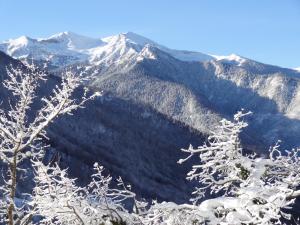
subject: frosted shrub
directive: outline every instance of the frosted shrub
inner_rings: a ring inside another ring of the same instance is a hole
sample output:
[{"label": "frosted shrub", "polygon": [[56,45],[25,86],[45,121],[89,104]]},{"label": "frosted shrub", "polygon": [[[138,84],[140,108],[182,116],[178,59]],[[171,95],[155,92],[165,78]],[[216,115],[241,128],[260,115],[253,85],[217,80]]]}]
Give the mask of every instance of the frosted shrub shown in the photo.
[{"label": "frosted shrub", "polygon": [[[251,114],[241,111],[234,115],[233,121],[229,121],[225,119],[221,120],[219,126],[212,132],[205,144],[197,148],[190,147],[189,149],[183,149],[190,155],[186,158],[178,161],[182,163],[194,155],[197,155],[200,159],[199,164],[193,166],[187,177],[190,180],[197,180],[199,184],[194,193],[193,201],[203,217],[210,224],[280,224],[280,220],[282,216],[288,220],[292,216],[281,211],[292,206],[295,200],[300,194],[299,186],[300,180],[300,166],[299,149],[283,152],[279,151],[279,147],[278,143],[269,150],[269,157],[265,158],[259,157],[255,155],[245,155],[241,146],[239,135],[243,129],[248,125],[243,119],[246,115]],[[209,198],[210,194],[219,194],[220,197],[201,201],[205,195]]]}]

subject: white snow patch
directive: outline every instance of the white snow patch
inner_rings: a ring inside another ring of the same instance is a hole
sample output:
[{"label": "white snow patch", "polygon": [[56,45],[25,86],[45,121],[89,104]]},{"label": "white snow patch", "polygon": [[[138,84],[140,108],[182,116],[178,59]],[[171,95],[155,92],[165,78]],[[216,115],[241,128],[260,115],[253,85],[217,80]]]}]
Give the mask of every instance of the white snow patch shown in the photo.
[{"label": "white snow patch", "polygon": [[298,72],[300,72],[300,67],[295,68],[293,69],[296,70]]},{"label": "white snow patch", "polygon": [[153,59],[153,60],[157,58],[156,57],[152,51],[151,52],[150,45],[145,45],[147,46],[143,48],[136,60],[138,61],[142,61],[144,58]]}]

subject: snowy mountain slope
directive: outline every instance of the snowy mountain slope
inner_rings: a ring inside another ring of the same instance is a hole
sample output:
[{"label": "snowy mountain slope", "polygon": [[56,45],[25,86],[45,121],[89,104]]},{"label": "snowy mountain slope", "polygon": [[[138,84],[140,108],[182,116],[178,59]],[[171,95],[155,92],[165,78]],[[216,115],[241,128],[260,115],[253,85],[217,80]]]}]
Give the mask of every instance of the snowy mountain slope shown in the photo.
[{"label": "snowy mountain slope", "polygon": [[[237,65],[222,59],[205,62],[189,62],[181,61],[155,47],[147,47],[147,53],[152,57],[144,57],[125,68],[119,64],[117,68],[113,66],[107,70],[97,70],[97,65],[91,72],[93,80],[90,85],[120,98],[129,100],[139,104],[150,106],[159,112],[175,120],[179,121],[204,133],[208,132],[220,118],[220,116],[230,116],[242,108],[253,111],[255,115],[247,134],[252,142],[261,143],[266,147],[271,144],[278,139],[286,140],[284,144],[288,146],[299,146],[298,136],[300,132],[299,121],[300,117],[298,100],[300,83],[299,74],[293,70],[264,64],[250,60]],[[289,129],[293,129],[293,133],[289,133]]]}]

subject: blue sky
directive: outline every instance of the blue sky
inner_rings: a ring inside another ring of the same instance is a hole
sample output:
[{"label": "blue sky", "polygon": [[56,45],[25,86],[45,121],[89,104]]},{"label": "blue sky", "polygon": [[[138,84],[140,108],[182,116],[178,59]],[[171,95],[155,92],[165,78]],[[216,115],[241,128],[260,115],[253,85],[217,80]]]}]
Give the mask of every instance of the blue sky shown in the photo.
[{"label": "blue sky", "polygon": [[288,67],[300,67],[300,0],[162,0],[51,0],[47,1],[37,0],[0,0],[0,40],[15,38],[22,35],[33,37],[45,37],[63,31],[69,31],[93,37],[102,37],[128,31],[132,31],[147,37],[159,43],[172,48],[198,51],[212,54],[225,55],[234,53],[263,62]]}]

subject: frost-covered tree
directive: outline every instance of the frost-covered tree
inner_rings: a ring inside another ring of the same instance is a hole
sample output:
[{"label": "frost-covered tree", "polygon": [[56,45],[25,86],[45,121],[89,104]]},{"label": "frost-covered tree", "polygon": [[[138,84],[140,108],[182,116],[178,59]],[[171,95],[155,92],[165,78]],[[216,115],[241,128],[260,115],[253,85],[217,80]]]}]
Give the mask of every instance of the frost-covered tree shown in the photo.
[{"label": "frost-covered tree", "polygon": [[[239,139],[239,135],[243,128],[247,127],[247,123],[243,121],[243,117],[249,114],[241,111],[234,116],[234,121],[223,119],[218,127],[212,132],[208,139],[207,143],[197,148],[191,146],[183,151],[189,153],[189,157],[178,161],[182,163],[194,155],[198,155],[201,158],[199,164],[193,166],[193,168],[188,174],[187,178],[191,180],[197,180],[199,184],[194,193],[195,197],[193,201],[199,213],[210,224],[254,224],[280,224],[282,216],[288,219],[292,216],[284,212],[284,209],[291,207],[295,200],[300,194],[300,166],[299,149],[288,151],[282,153],[279,149],[278,143],[270,149],[268,157],[263,158],[253,154],[248,156],[244,153]],[[210,194],[219,194],[220,197],[212,198]],[[209,199],[201,202],[204,196]]]},{"label": "frost-covered tree", "polygon": [[[66,170],[63,170],[57,165],[52,166],[46,165],[39,161],[34,161],[35,181],[36,185],[30,202],[31,210],[26,214],[38,215],[42,217],[39,224],[79,225],[122,224],[141,224],[141,220],[135,211],[144,208],[146,203],[139,202],[135,200],[135,194],[130,190],[130,186],[126,186],[121,178],[117,179],[117,188],[113,188],[111,184],[112,178],[109,174],[105,176],[103,167],[95,163],[94,168],[94,173],[92,176],[92,181],[85,187],[76,186],[75,179],[68,178]],[[126,202],[133,204],[135,210],[129,211],[125,208]]]},{"label": "frost-covered tree", "polygon": [[[66,72],[62,77],[61,83],[55,87],[53,91],[49,96],[45,96],[40,99],[37,96],[37,90],[41,82],[47,79],[46,73],[33,66],[28,65],[28,70],[10,67],[7,71],[8,79],[3,82],[4,87],[12,93],[13,99],[9,100],[10,107],[8,110],[0,109],[0,159],[6,173],[0,175],[3,180],[3,184],[0,188],[0,221],[4,222],[10,225],[21,224],[27,224],[26,206],[18,200],[16,195],[20,174],[26,171],[20,167],[21,163],[28,158],[37,157],[41,152],[42,148],[41,143],[41,139],[46,136],[45,128],[58,117],[64,114],[70,114],[76,109],[82,107],[84,103],[98,95],[98,93],[92,95],[88,97],[86,90],[81,98],[75,100],[72,96],[76,88],[78,88],[83,80],[82,76],[77,76],[70,72]],[[32,106],[35,101],[42,101],[41,107],[32,113]],[[33,119],[29,115],[34,115]]]}]

